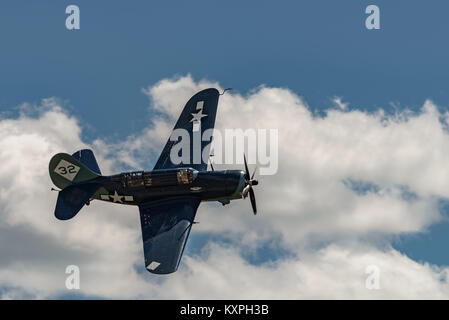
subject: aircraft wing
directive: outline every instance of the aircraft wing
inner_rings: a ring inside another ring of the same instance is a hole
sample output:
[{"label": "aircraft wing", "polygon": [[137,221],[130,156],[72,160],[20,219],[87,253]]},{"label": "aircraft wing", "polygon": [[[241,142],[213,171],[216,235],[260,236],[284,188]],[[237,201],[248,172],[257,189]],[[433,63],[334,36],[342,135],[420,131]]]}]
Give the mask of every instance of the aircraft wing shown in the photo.
[{"label": "aircraft wing", "polygon": [[207,170],[208,159],[202,160],[202,153],[207,154],[207,158],[209,157],[210,147],[210,140],[202,141],[203,134],[205,130],[214,128],[219,95],[218,89],[210,88],[201,91],[196,94],[187,102],[173,130],[173,134],[177,133],[176,129],[182,129],[189,137],[189,141],[187,141],[188,153],[180,163],[173,163],[170,154],[173,147],[184,138],[178,137],[174,142],[169,138],[153,170],[160,169],[164,169],[182,167],[191,167],[199,171],[203,171]]},{"label": "aircraft wing", "polygon": [[149,272],[159,274],[168,274],[176,271],[177,269],[199,205],[201,201],[200,199],[191,197],[184,197],[157,201],[139,205],[142,233],[145,262],[145,266]]}]

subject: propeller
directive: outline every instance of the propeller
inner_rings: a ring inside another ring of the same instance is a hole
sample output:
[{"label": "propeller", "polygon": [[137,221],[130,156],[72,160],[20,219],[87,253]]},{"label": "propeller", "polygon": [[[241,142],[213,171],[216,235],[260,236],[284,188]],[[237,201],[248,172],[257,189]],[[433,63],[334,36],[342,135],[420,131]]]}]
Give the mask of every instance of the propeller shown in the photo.
[{"label": "propeller", "polygon": [[245,176],[245,181],[246,185],[243,190],[242,193],[242,197],[245,198],[247,197],[249,192],[251,204],[253,211],[254,215],[258,214],[257,213],[257,209],[256,205],[255,194],[253,188],[253,186],[258,185],[258,181],[254,178],[257,167],[255,169],[252,175],[250,176],[249,170],[248,168],[245,154],[244,154]]}]

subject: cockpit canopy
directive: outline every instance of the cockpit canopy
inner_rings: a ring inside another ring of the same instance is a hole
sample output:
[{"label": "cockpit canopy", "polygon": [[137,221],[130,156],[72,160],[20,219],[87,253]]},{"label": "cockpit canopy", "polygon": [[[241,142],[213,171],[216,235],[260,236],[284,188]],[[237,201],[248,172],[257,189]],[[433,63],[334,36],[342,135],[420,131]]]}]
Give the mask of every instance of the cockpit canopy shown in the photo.
[{"label": "cockpit canopy", "polygon": [[124,186],[133,187],[167,186],[181,184],[190,184],[196,179],[198,175],[198,171],[194,169],[190,168],[181,168],[179,169],[173,169],[150,171],[139,171],[124,173],[122,175],[122,182]]},{"label": "cockpit canopy", "polygon": [[196,178],[198,174],[198,171],[191,168],[183,168],[178,170],[177,175],[178,183],[183,184],[189,184],[193,182]]}]

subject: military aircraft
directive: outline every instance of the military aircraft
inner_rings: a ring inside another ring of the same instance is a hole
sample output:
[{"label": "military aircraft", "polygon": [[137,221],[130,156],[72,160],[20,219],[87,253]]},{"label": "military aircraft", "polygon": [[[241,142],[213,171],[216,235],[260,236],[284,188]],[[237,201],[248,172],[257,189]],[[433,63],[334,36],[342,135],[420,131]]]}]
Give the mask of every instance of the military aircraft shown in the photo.
[{"label": "military aircraft", "polygon": [[[259,183],[254,177],[255,170],[250,177],[245,155],[244,160],[245,170],[227,170],[219,171],[207,171],[211,142],[200,139],[201,152],[207,154],[207,161],[202,157],[198,158],[193,152],[189,152],[189,160],[176,165],[171,158],[171,150],[182,139],[178,136],[178,140],[169,139],[164,148],[152,171],[136,171],[107,176],[102,175],[92,151],[88,149],[79,150],[73,154],[59,153],[53,156],[49,164],[49,171],[52,182],[60,188],[54,213],[57,219],[66,220],[73,218],[84,205],[95,199],[110,202],[129,205],[135,205],[139,207],[146,270],[156,274],[167,274],[177,271],[185,245],[194,221],[197,209],[202,201],[219,201],[224,205],[235,199],[250,197],[253,213],[257,212],[253,187]],[[219,96],[218,90],[210,87],[195,94],[186,104],[173,130],[182,129],[192,135],[201,133],[214,127]],[[194,149],[194,142],[191,138],[190,151]]]}]

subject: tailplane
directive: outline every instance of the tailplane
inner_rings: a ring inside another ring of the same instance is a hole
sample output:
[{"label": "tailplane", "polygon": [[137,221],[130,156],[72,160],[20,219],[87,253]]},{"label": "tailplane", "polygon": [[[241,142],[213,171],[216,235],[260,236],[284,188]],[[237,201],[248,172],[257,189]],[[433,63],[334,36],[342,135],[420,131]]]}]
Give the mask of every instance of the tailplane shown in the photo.
[{"label": "tailplane", "polygon": [[[71,185],[92,180],[101,176],[99,168],[91,150],[81,150],[74,153],[74,156],[64,153],[58,153],[50,160],[49,167],[49,171],[52,182],[61,189],[63,189]],[[85,152],[86,156],[83,156]]]},{"label": "tailplane", "polygon": [[66,220],[75,216],[90,199],[101,186],[100,184],[95,182],[96,178],[101,177],[101,173],[95,158],[91,150],[84,149],[76,152],[72,155],[64,153],[58,153],[50,160],[49,167],[49,171],[52,182],[62,190],[59,193],[55,211],[55,217],[61,220]]},{"label": "tailplane", "polygon": [[79,185],[74,185],[70,186],[59,192],[59,193],[55,210],[55,217],[60,220],[67,220],[73,218],[89,200],[102,185],[95,183],[83,183]]}]

